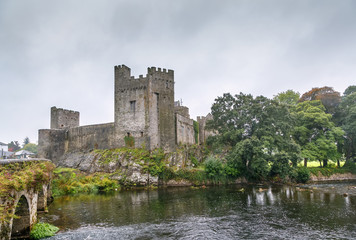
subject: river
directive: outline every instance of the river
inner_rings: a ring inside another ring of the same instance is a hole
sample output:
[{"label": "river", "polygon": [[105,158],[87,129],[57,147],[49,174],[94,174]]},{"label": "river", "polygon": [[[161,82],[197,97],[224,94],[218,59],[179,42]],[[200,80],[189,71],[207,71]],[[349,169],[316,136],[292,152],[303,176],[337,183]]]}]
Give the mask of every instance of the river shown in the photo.
[{"label": "river", "polygon": [[[304,185],[299,187],[275,185],[254,185],[222,186],[202,188],[173,188],[152,190],[130,191],[122,191],[111,194],[89,195],[83,195],[57,198],[49,207],[49,213],[41,216],[41,220],[58,226],[61,230],[57,235],[48,239],[167,239],[271,239],[356,239],[356,182]],[[348,191],[348,197],[342,194]]]}]

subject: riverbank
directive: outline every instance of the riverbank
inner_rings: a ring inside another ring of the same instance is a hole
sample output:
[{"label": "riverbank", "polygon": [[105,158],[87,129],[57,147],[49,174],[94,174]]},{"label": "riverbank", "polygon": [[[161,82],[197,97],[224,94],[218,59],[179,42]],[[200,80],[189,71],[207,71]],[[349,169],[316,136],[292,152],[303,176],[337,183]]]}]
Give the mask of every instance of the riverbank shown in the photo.
[{"label": "riverbank", "polygon": [[298,183],[305,183],[309,181],[335,181],[356,179],[356,175],[352,174],[353,168],[331,166],[323,168],[317,167],[292,167],[288,165],[286,169],[280,174],[275,173],[266,177],[259,179],[253,179],[247,178],[248,174],[241,172],[236,168],[232,167],[226,163],[223,156],[213,156],[204,146],[194,145],[189,146],[181,145],[174,153],[166,153],[159,149],[152,151],[142,149],[124,148],[116,149],[96,150],[88,152],[79,152],[67,153],[62,161],[58,163],[59,167],[54,172],[53,192],[54,196],[58,196],[85,192],[89,193],[102,192],[124,189],[130,189],[140,187],[146,188],[161,187],[217,185],[253,182]]},{"label": "riverbank", "polygon": [[350,173],[336,173],[329,176],[322,175],[320,171],[318,175],[313,175],[313,173],[310,177],[310,182],[326,182],[339,181],[343,181],[356,180],[356,174]]}]

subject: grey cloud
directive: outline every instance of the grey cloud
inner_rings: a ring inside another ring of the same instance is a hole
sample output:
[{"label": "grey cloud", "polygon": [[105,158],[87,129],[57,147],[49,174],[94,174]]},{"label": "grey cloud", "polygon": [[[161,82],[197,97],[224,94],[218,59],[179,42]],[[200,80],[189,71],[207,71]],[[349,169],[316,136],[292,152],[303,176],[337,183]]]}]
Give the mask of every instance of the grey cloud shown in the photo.
[{"label": "grey cloud", "polygon": [[145,74],[147,67],[152,66],[175,69],[176,97],[190,107],[192,117],[207,114],[214,99],[225,92],[237,93],[242,92],[271,97],[279,92],[292,88],[302,93],[314,87],[328,85],[341,92],[349,85],[353,84],[356,74],[355,66],[356,37],[355,13],[356,2],[352,1],[327,1],[323,0],[307,1],[284,1],[236,0],[216,1],[211,0],[179,1],[150,0],[146,1],[115,1],[111,0],[95,1],[46,1],[42,0],[22,1],[0,1],[0,91],[5,103],[0,105],[0,111],[9,114],[0,121],[0,141],[22,140],[26,135],[35,142],[38,128],[49,128],[49,110],[52,105],[81,111],[81,125],[113,121],[113,65],[124,64],[130,66],[134,75]]}]

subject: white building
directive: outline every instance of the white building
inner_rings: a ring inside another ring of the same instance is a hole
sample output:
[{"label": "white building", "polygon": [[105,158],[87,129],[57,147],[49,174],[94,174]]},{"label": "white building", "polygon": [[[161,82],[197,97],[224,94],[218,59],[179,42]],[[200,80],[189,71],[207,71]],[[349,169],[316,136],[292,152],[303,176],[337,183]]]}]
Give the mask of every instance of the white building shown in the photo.
[{"label": "white building", "polygon": [[0,142],[0,152],[3,151],[8,151],[8,144],[7,144]]}]

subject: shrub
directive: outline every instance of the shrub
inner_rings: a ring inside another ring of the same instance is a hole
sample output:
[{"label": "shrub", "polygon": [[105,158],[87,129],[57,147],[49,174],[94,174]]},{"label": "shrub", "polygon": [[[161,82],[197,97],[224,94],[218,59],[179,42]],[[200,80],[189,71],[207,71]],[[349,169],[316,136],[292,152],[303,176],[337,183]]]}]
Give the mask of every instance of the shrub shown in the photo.
[{"label": "shrub", "polygon": [[192,156],[191,158],[191,162],[193,165],[193,167],[197,167],[199,164],[198,159],[196,157]]},{"label": "shrub", "polygon": [[298,167],[291,171],[290,175],[291,179],[295,180],[298,183],[306,183],[310,178],[310,172],[308,168],[304,167]]},{"label": "shrub", "polygon": [[48,237],[54,236],[55,234],[59,229],[59,228],[50,224],[46,223],[36,223],[31,231],[30,236],[31,239],[40,239]]},{"label": "shrub", "polygon": [[135,141],[134,137],[130,136],[125,136],[124,139],[126,147],[134,147],[135,145]]},{"label": "shrub", "polygon": [[274,161],[272,165],[271,170],[270,172],[271,176],[276,176],[278,175],[281,179],[285,179],[288,175],[290,171],[289,158],[289,156],[285,153],[281,152],[283,153],[279,153],[274,156]]},{"label": "shrub", "polygon": [[353,161],[346,161],[343,167],[342,168],[346,170],[352,172],[350,173],[356,174],[356,163]]},{"label": "shrub", "polygon": [[223,180],[225,177],[224,167],[221,161],[215,157],[213,156],[209,156],[205,161],[205,165],[204,163],[205,168],[205,172],[207,176],[208,179],[213,180],[213,182],[217,182]]}]

